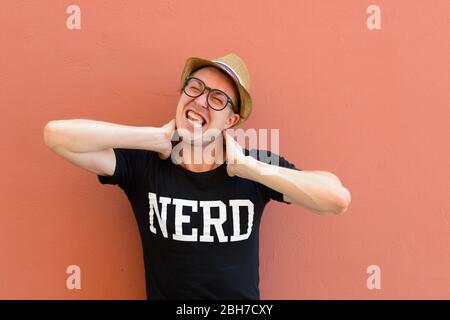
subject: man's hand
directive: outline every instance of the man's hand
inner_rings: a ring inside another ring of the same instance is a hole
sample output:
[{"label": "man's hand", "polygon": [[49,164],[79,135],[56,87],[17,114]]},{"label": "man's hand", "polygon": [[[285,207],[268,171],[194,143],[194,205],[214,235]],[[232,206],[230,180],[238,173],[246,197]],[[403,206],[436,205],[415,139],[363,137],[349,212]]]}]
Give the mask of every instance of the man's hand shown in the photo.
[{"label": "man's hand", "polygon": [[158,143],[158,151],[157,151],[160,158],[164,160],[170,157],[172,149],[172,138],[176,128],[176,124],[175,119],[172,119],[172,120],[164,125],[158,129],[159,134],[157,139],[159,140]]},{"label": "man's hand", "polygon": [[243,149],[229,133],[225,129],[224,134],[226,145],[226,154],[227,168],[227,172],[230,177],[237,175],[238,176],[242,176],[246,169],[245,166],[249,164],[251,161],[250,157],[244,155]]}]

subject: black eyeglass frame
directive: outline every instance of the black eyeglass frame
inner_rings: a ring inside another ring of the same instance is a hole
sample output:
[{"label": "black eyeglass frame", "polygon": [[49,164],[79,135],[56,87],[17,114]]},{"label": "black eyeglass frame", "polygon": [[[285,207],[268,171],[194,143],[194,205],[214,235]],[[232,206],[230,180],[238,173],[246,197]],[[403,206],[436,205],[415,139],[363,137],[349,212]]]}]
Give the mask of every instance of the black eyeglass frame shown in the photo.
[{"label": "black eyeglass frame", "polygon": [[[224,109],[228,104],[229,103],[231,105],[234,112],[237,113],[236,111],[237,109],[232,100],[225,92],[219,89],[211,88],[207,86],[206,85],[202,80],[196,77],[190,76],[188,76],[185,81],[183,88],[183,92],[188,96],[192,98],[196,98],[202,95],[206,91],[204,90],[208,90],[207,99],[207,103],[210,108],[216,111],[220,111]],[[222,109],[217,109],[211,106],[209,102],[209,97],[212,91],[217,91],[222,93],[227,97],[227,102]],[[203,89],[199,95],[193,96],[187,93],[186,91],[186,87],[189,80],[192,80],[190,79],[194,79],[198,81],[202,84],[203,88]]]}]

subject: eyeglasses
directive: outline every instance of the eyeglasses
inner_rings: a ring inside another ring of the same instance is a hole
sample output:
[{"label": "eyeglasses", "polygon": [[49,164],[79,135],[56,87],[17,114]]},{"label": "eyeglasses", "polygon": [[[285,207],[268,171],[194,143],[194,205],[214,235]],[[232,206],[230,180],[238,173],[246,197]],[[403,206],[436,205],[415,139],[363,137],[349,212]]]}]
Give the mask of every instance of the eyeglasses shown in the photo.
[{"label": "eyeglasses", "polygon": [[217,111],[221,111],[226,107],[229,102],[233,109],[236,113],[236,108],[231,99],[226,93],[218,89],[213,89],[207,86],[202,80],[195,77],[187,77],[185,83],[183,90],[185,94],[192,98],[196,98],[202,95],[206,89],[208,90],[207,101],[208,106]]}]

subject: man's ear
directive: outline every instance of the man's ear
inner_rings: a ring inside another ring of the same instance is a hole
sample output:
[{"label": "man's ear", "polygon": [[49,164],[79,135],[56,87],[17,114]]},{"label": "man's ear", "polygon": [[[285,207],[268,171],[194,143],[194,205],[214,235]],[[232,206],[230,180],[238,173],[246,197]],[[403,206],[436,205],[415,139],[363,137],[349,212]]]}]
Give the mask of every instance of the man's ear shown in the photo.
[{"label": "man's ear", "polygon": [[227,120],[224,128],[225,130],[228,129],[232,127],[238,122],[240,118],[239,114],[233,113]]}]

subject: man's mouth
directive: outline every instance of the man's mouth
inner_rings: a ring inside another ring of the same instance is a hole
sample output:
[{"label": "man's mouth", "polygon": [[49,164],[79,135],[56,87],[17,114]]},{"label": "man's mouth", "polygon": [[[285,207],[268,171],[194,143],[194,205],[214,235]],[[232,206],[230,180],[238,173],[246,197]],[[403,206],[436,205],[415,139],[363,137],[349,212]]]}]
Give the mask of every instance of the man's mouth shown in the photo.
[{"label": "man's mouth", "polygon": [[199,114],[192,110],[188,109],[185,114],[186,117],[189,122],[195,127],[203,127],[206,123],[207,122],[205,118],[200,114]]}]

